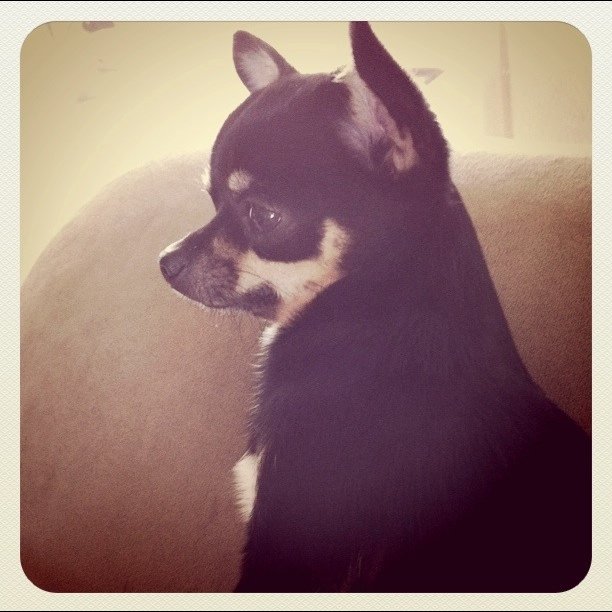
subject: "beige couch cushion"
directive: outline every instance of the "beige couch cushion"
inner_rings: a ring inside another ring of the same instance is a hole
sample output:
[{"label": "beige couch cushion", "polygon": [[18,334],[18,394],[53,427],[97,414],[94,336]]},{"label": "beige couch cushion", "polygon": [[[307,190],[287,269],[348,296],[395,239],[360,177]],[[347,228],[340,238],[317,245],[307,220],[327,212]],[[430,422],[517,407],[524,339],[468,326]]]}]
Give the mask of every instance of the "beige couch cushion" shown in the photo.
[{"label": "beige couch cushion", "polygon": [[[196,155],[149,165],[116,181],[80,213],[44,252],[24,284],[22,296],[22,562],[29,579],[44,589],[58,591],[225,591],[233,588],[238,572],[243,529],[234,506],[230,470],[245,448],[245,416],[251,401],[252,368],[260,322],[248,317],[229,316],[197,308],[174,295],[158,273],[157,255],[161,248],[212,218],[212,206],[199,181],[205,156]],[[455,161],[455,178],[472,214],[519,349],[534,377],[550,396],[585,427],[590,427],[590,163],[586,160],[554,159],[514,159],[472,154]]]}]

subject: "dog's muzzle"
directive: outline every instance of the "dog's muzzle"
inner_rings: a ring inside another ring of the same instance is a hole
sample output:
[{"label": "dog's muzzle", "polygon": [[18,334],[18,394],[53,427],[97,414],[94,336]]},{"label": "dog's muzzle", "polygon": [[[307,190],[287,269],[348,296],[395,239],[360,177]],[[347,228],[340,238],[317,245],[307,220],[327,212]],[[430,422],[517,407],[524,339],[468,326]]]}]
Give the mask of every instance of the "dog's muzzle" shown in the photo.
[{"label": "dog's muzzle", "polygon": [[159,263],[161,272],[166,281],[170,282],[173,279],[177,277],[187,264],[187,260],[181,247],[184,239],[181,239],[171,244],[162,251],[159,255]]}]

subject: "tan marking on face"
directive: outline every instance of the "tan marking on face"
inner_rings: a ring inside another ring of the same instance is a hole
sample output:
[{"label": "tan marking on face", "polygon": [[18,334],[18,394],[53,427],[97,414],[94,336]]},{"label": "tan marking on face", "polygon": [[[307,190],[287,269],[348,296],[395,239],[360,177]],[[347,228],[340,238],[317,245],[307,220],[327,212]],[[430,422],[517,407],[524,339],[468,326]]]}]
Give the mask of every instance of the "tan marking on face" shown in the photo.
[{"label": "tan marking on face", "polygon": [[334,80],[345,83],[351,92],[352,122],[343,128],[342,135],[347,144],[358,151],[370,161],[371,143],[383,140],[388,140],[390,147],[386,157],[392,164],[396,171],[403,172],[409,169],[417,163],[418,158],[410,132],[404,128],[400,130],[381,101],[367,86],[355,71],[355,69],[347,73],[337,75]]},{"label": "tan marking on face", "polygon": [[220,258],[227,259],[235,261],[239,255],[239,251],[235,247],[220,236],[216,236],[212,242],[212,246],[214,255]]},{"label": "tan marking on face", "polygon": [[229,176],[227,182],[228,187],[231,191],[235,193],[239,193],[245,190],[249,187],[251,183],[253,178],[247,171],[238,169],[232,172]]},{"label": "tan marking on face", "polygon": [[288,323],[298,312],[324,289],[342,277],[340,264],[348,242],[348,236],[345,230],[335,222],[329,219],[324,222],[324,232],[319,254],[316,258],[294,262],[281,262],[262,260],[250,249],[237,262],[239,273],[237,291],[245,292],[266,283],[273,287],[281,301],[275,320],[282,324]]}]

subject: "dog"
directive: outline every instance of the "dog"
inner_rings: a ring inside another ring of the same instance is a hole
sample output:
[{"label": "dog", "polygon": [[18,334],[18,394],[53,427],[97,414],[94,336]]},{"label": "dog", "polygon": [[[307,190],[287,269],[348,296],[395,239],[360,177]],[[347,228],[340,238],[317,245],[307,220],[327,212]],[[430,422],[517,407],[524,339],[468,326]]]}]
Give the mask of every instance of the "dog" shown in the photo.
[{"label": "dog", "polygon": [[349,26],[354,69],[302,76],[269,44],[241,30],[234,35],[233,55],[236,71],[251,94],[226,120],[214,144],[206,181],[217,214],[210,223],[167,248],[160,256],[161,273],[174,290],[205,307],[245,311],[270,321],[262,336],[262,365],[257,409],[251,414],[249,450],[235,468],[241,510],[249,525],[238,592],[384,591],[389,592],[556,592],[574,587],[589,572],[591,548],[591,439],[547,398],[531,378],[517,352],[470,219],[450,175],[446,139],[420,91],[363,21]]}]

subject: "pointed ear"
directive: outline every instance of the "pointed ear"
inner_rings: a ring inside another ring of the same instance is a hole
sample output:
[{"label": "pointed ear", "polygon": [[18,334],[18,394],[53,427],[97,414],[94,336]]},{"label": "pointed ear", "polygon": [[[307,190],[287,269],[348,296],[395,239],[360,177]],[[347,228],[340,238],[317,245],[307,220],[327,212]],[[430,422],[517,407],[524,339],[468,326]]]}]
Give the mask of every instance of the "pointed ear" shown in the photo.
[{"label": "pointed ear", "polygon": [[236,70],[242,81],[251,93],[267,86],[282,76],[296,72],[276,50],[260,39],[244,31],[239,31],[234,34],[233,43],[233,57]]},{"label": "pointed ear", "polygon": [[354,121],[353,134],[361,133],[361,147],[369,150],[368,155],[374,165],[381,154],[395,173],[402,173],[418,164],[432,172],[448,174],[448,154],[446,142],[434,115],[429,109],[419,89],[395,61],[375,36],[368,22],[352,22],[350,28],[351,42],[356,74],[345,77],[351,96]]},{"label": "pointed ear", "polygon": [[340,134],[344,141],[355,153],[363,165],[372,170],[382,168],[394,175],[401,174],[417,164],[418,156],[409,129],[400,128],[380,99],[369,88],[355,70],[336,77],[336,81],[344,83],[349,90],[351,115],[347,122],[340,127]]}]

